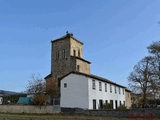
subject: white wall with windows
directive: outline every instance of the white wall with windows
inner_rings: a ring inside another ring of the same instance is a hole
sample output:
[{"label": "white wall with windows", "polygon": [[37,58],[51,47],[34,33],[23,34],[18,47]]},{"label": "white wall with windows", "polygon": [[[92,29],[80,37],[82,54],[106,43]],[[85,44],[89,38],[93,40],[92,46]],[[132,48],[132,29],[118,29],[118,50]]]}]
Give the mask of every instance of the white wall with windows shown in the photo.
[{"label": "white wall with windows", "polygon": [[[88,78],[89,94],[89,109],[93,109],[94,108],[99,109],[97,108],[101,107],[101,104],[110,103],[110,101],[113,101],[113,108],[115,109],[121,105],[119,104],[125,104],[125,96],[124,89],[125,91],[124,87],[116,85],[102,81],[96,79],[90,78]],[[94,107],[95,103],[96,101],[96,107]]]},{"label": "white wall with windows", "polygon": [[121,85],[109,83],[106,81],[101,80],[93,78],[89,76],[78,74],[74,74],[72,73],[68,75],[61,80],[61,96],[60,103],[61,107],[67,107],[74,108],[79,107],[77,108],[92,109],[97,109],[102,106],[105,102],[109,103],[113,102],[113,108],[116,109],[120,104],[124,104],[125,102],[125,87],[121,86]]}]

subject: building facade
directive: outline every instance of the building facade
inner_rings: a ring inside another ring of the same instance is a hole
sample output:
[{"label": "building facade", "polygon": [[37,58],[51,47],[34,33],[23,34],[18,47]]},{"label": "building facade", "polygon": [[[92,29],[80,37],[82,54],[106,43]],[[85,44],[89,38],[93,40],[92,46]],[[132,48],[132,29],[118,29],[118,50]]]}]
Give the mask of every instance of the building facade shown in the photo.
[{"label": "building facade", "polygon": [[77,108],[75,107],[86,109],[97,109],[102,108],[105,103],[111,103],[114,109],[118,108],[121,105],[126,105],[125,92],[125,87],[118,84],[112,82],[104,78],[103,78],[93,75],[86,74],[78,72],[72,72],[68,74],[60,79],[61,83],[61,97],[60,106],[66,108]]},{"label": "building facade", "polygon": [[[95,75],[90,74],[90,62],[84,59],[83,58],[83,48],[82,50],[83,43],[74,37],[73,38],[73,34],[67,32],[65,36],[62,36],[62,37],[51,41],[51,73],[47,76],[45,78],[47,86],[46,87],[48,90],[50,85],[54,84],[52,83],[58,83],[55,85],[60,87],[59,88],[59,95],[55,96],[56,100],[60,98],[60,106],[63,107],[72,107],[72,108],[76,107],[88,109],[98,109],[98,108],[103,106],[103,104],[107,103],[111,103],[114,109],[115,109],[121,105],[127,105],[128,105],[128,101],[127,104],[126,103],[125,91],[125,87],[108,80]],[[54,88],[56,86],[51,86],[50,88]],[[128,97],[127,101],[130,99]]]}]

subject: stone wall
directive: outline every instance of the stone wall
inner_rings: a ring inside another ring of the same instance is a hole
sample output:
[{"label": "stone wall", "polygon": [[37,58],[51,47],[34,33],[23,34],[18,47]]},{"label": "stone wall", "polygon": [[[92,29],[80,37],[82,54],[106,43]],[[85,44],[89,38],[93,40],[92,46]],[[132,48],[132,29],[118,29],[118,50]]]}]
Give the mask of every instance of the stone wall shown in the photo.
[{"label": "stone wall", "polygon": [[50,106],[40,106],[26,105],[0,105],[0,112],[9,113],[33,113],[44,114],[49,113],[49,114],[53,113],[57,113],[59,111],[54,111],[53,106],[54,105]]},{"label": "stone wall", "polygon": [[[71,58],[71,56],[75,56],[81,58],[82,58],[82,49],[83,43],[78,40],[75,38],[74,38],[72,34],[68,34],[68,32],[66,35],[60,38],[53,41],[51,41],[51,69],[52,79],[56,79],[65,75],[72,71],[76,71],[77,66],[76,61]],[[90,65],[88,63],[81,60],[77,60],[78,64],[80,64],[80,71],[89,74],[90,72]]]},{"label": "stone wall", "polygon": [[112,117],[127,118],[160,118],[160,109],[156,108],[158,109],[136,109],[128,110],[130,109],[124,110],[86,110],[78,108],[61,108],[61,112],[71,114],[81,114],[88,115],[103,116]]},{"label": "stone wall", "polygon": [[156,118],[160,118],[159,111],[160,113],[160,110],[156,109],[137,109],[135,110],[89,110],[88,113],[90,115],[97,115],[99,116],[100,115],[102,116],[113,117],[128,118],[130,117],[131,119],[133,115],[133,118],[147,118],[147,117],[152,115],[156,117]]},{"label": "stone wall", "polygon": [[[104,116],[111,117],[128,118],[160,118],[160,109],[143,109],[121,110],[86,110],[78,108],[62,108],[61,107],[61,112],[69,114],[80,114],[89,115]],[[9,113],[29,113],[46,114],[59,113],[60,111],[55,111],[53,108],[53,106],[41,106],[23,105],[0,105],[0,112]]]},{"label": "stone wall", "polygon": [[[65,39],[54,41],[52,43],[51,60],[51,71],[52,75],[56,78],[60,77],[70,72],[71,71],[70,64],[70,39],[68,38]],[[59,57],[58,58],[56,57],[57,55],[55,54],[58,54]],[[62,55],[65,54],[64,56]],[[64,50],[66,51],[63,51]]]},{"label": "stone wall", "polygon": [[75,57],[76,56],[77,56],[81,58],[82,58],[83,53],[82,52],[82,45],[84,45],[80,42],[72,38],[70,40],[70,55],[73,56],[74,56],[74,51],[73,53],[74,49],[76,53]]},{"label": "stone wall", "polygon": [[125,104],[127,108],[127,109],[131,108],[131,98],[130,91],[126,91],[125,89],[125,101],[126,103]]},{"label": "stone wall", "polygon": [[90,64],[80,59],[76,59],[76,65],[79,65],[80,67],[79,72],[86,73],[86,74],[90,74]]}]

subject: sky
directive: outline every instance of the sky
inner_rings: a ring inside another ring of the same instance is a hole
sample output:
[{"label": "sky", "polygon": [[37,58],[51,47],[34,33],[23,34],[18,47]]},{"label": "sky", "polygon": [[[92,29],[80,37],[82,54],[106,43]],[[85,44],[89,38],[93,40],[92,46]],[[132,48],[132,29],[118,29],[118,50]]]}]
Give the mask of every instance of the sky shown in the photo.
[{"label": "sky", "polygon": [[51,43],[50,41],[65,35],[67,31],[74,34],[74,37],[84,43],[83,48],[83,58],[91,62],[91,73],[108,79],[119,84],[128,87],[128,80],[127,78],[135,65],[143,58],[148,55],[147,47],[154,41],[160,40],[160,25],[156,22],[160,21],[160,0],[0,0],[0,89],[5,90],[19,92],[24,92],[32,74],[36,75],[40,74],[42,78],[50,74],[51,68]]}]

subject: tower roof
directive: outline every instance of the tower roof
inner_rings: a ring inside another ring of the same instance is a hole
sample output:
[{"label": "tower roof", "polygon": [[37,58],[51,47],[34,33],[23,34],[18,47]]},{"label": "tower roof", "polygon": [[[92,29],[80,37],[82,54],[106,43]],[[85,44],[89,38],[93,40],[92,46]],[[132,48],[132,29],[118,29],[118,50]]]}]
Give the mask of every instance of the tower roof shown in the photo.
[{"label": "tower roof", "polygon": [[58,40],[62,40],[67,38],[71,38],[75,40],[83,45],[83,42],[80,41],[74,37],[73,38],[73,34],[72,33],[68,33],[68,31],[65,33],[67,34],[61,37],[51,41],[52,43],[58,41]]}]

